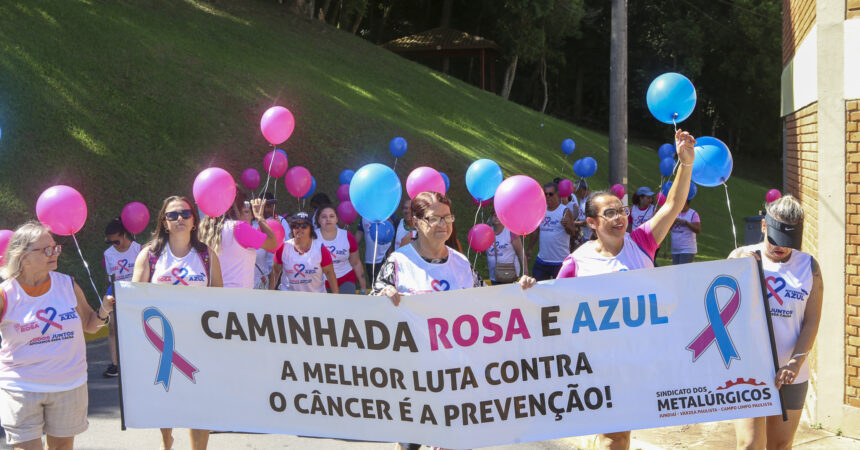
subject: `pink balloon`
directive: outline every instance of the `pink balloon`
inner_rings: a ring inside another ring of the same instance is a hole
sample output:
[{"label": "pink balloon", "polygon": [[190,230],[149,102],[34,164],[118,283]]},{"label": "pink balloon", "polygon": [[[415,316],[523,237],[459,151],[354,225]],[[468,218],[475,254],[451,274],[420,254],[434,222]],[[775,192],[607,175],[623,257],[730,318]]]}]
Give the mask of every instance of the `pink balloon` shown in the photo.
[{"label": "pink balloon", "polygon": [[269,175],[275,178],[278,178],[282,176],[287,172],[288,166],[288,158],[284,152],[276,150],[265,154],[263,162],[263,168]]},{"label": "pink balloon", "polygon": [[215,167],[211,167],[202,171],[196,178],[193,184],[193,196],[197,204],[202,212],[209,216],[216,217],[220,216],[227,212],[233,204],[236,194],[236,187],[235,182],[231,175],[223,169]]},{"label": "pink balloon", "polygon": [[[259,172],[255,169],[251,168],[247,168],[242,172],[240,180],[245,188],[252,191],[256,189],[259,185],[261,180]],[[265,158],[264,163],[265,165]]]},{"label": "pink balloon", "polygon": [[350,224],[357,219],[357,212],[354,207],[350,201],[345,201],[340,203],[337,207],[337,211],[338,217],[342,222],[346,224]]},{"label": "pink balloon", "polygon": [[564,198],[570,196],[574,191],[573,185],[572,181],[568,179],[564,179],[559,182],[558,187],[558,192],[560,197]]},{"label": "pink balloon", "polygon": [[423,166],[415,169],[408,176],[406,182],[406,189],[410,199],[422,192],[428,191],[432,191],[444,194],[446,193],[444,178],[433,168]]},{"label": "pink balloon", "polygon": [[346,202],[350,201],[349,190],[349,184],[341,184],[337,190],[337,194],[336,195],[339,202]]},{"label": "pink balloon", "polygon": [[775,189],[772,189],[767,192],[766,197],[766,201],[768,204],[773,202],[781,198],[783,196],[782,195],[779,190]]},{"label": "pink balloon", "polygon": [[521,235],[529,234],[536,229],[544,219],[547,209],[546,198],[540,183],[530,177],[522,175],[515,175],[505,180],[500,184],[495,193],[495,211],[502,224],[512,232]]},{"label": "pink balloon", "polygon": [[659,206],[661,206],[665,204],[666,200],[666,196],[661,192],[659,192],[657,198],[658,207]]},{"label": "pink balloon", "polygon": [[260,249],[267,238],[266,234],[261,231],[256,229],[245,221],[239,221],[234,228],[234,238],[243,248]]},{"label": "pink balloon", "polygon": [[473,203],[477,206],[485,207],[491,205],[493,201],[493,199],[491,198],[480,202],[474,197],[472,197]]},{"label": "pink balloon", "polygon": [[610,189],[612,193],[616,195],[619,199],[623,198],[626,192],[626,191],[625,187],[621,184],[614,184]]},{"label": "pink balloon", "polygon": [[38,219],[55,234],[68,236],[78,232],[83,226],[87,217],[87,205],[82,195],[76,189],[63,185],[58,185],[49,188],[42,193],[37,200],[36,211]]},{"label": "pink balloon", "polygon": [[4,256],[10,240],[14,232],[10,230],[4,229],[0,231],[0,267],[3,264]]},{"label": "pink balloon", "polygon": [[472,249],[478,252],[484,252],[492,246],[495,240],[495,234],[492,228],[486,224],[481,223],[474,226],[469,230],[468,235],[469,243]]},{"label": "pink balloon", "polygon": [[305,168],[301,166],[297,166],[288,170],[284,179],[285,185],[292,196],[300,198],[309,192],[312,184],[312,177],[310,172]]},{"label": "pink balloon", "polygon": [[260,122],[261,131],[266,140],[273,145],[277,145],[282,143],[288,139],[294,131],[295,123],[293,114],[288,109],[281,106],[275,106],[268,109],[263,115]]},{"label": "pink balloon", "polygon": [[131,202],[124,207],[121,213],[121,221],[126,230],[133,234],[137,234],[143,231],[146,227],[150,218],[150,214],[147,207],[143,204],[139,202]]},{"label": "pink balloon", "polygon": [[[280,221],[274,218],[266,219],[267,225],[271,228],[275,235],[278,242],[283,243],[285,239],[286,233]],[[267,251],[271,253],[275,253],[280,247]]]}]

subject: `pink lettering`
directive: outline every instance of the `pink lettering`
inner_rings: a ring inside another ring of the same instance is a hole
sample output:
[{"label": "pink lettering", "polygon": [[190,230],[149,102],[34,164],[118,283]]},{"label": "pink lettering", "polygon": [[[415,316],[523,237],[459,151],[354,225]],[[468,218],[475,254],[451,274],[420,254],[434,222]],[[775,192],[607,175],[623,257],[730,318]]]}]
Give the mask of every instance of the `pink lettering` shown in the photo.
[{"label": "pink lettering", "polygon": [[509,320],[506,334],[505,341],[511,341],[514,334],[520,334],[525,339],[529,339],[530,335],[529,333],[520,309],[513,309]]},{"label": "pink lettering", "polygon": [[[441,318],[430,318],[428,321],[428,325],[430,336],[431,351],[435,351],[438,350],[438,344],[437,339],[442,341],[443,346],[448,349],[452,348],[452,346],[446,335],[448,331],[448,324],[446,320]],[[438,334],[436,328],[438,327]]]},{"label": "pink lettering", "polygon": [[[464,347],[473,346],[481,335],[481,328],[487,331],[482,339],[483,343],[491,344],[501,341],[503,333],[503,326],[496,320],[501,318],[501,311],[489,311],[483,315],[480,327],[476,317],[468,314],[459,316],[453,321],[453,326],[449,327],[449,322],[443,318],[434,318],[428,319],[428,327],[431,350],[435,351],[439,349],[439,341],[447,349],[453,348],[448,335],[449,329],[453,333],[453,338],[458,346]],[[515,335],[519,335],[521,339],[530,339],[530,335],[524,318],[520,309],[513,309],[507,319],[504,335],[506,342],[514,339]],[[464,324],[468,324],[470,329],[464,334]]]},{"label": "pink lettering", "polygon": [[[454,334],[454,339],[457,344],[464,347],[473,345],[477,340],[479,336],[479,328],[477,320],[472,315],[463,315],[455,319],[453,328]],[[468,338],[464,339],[462,331],[462,326],[465,321],[470,325],[470,334]]]},{"label": "pink lettering", "polygon": [[483,342],[488,344],[495,343],[501,340],[503,333],[502,327],[496,323],[491,320],[500,317],[501,313],[498,311],[491,311],[484,315],[482,322],[485,329],[493,332],[493,335],[484,337]]}]

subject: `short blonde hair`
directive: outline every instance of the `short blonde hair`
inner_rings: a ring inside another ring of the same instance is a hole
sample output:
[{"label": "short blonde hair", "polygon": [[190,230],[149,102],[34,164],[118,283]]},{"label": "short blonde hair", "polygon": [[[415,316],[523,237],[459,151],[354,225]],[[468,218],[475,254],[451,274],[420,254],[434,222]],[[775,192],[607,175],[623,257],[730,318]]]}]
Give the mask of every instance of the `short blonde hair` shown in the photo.
[{"label": "short blonde hair", "polygon": [[779,221],[791,225],[795,225],[801,223],[804,218],[804,210],[798,201],[791,194],[787,194],[776,200],[770,203],[766,206],[767,214]]},{"label": "short blonde hair", "polygon": [[36,221],[29,221],[18,227],[11,238],[7,247],[3,261],[3,265],[0,269],[0,278],[7,279],[15,278],[21,274],[22,268],[22,260],[26,253],[44,233],[50,233],[50,230],[42,224]]}]

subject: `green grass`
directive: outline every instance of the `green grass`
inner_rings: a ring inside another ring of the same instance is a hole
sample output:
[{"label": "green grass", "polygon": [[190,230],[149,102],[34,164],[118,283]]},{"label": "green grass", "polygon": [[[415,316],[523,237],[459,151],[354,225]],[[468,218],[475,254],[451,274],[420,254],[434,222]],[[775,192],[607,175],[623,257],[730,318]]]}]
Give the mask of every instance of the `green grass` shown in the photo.
[{"label": "green grass", "polygon": [[[406,137],[410,149],[397,168],[403,180],[412,168],[427,164],[449,174],[462,242],[475,212],[465,187],[464,174],[470,162],[481,157],[495,159],[507,175],[526,174],[542,182],[557,176],[573,177],[571,162],[560,151],[561,140],[572,137],[578,144],[574,157],[594,156],[600,165],[591,186],[605,189],[608,176],[608,141],[605,135],[543,115],[384,51],[365,41],[322,24],[293,16],[286,7],[269,0],[224,2],[182,1],[21,0],[2,3],[0,14],[0,228],[12,228],[34,215],[35,198],[48,186],[66,183],[80,190],[89,203],[89,219],[79,236],[86,258],[95,265],[103,249],[102,228],[129,201],[144,201],[154,215],[164,197],[176,193],[190,196],[192,180],[205,166],[221,166],[237,176],[246,166],[261,169],[262,155],[269,150],[259,130],[259,117],[268,106],[280,103],[293,111],[297,121],[295,134],[281,147],[288,153],[291,166],[306,165],[317,179],[318,189],[334,196],[340,171],[373,162],[393,163],[386,144],[394,136]],[[703,232],[698,241],[701,259],[723,258],[733,247],[723,188],[700,188],[693,205],[703,218]],[[729,183],[736,225],[743,231],[743,218],[760,210],[766,188],[752,180],[733,178]],[[658,161],[654,150],[631,144],[629,151],[629,190],[659,183]],[[61,260],[61,271],[84,275],[78,257],[68,252]],[[293,198],[281,205],[295,206]],[[667,125],[667,141],[673,133]]]}]

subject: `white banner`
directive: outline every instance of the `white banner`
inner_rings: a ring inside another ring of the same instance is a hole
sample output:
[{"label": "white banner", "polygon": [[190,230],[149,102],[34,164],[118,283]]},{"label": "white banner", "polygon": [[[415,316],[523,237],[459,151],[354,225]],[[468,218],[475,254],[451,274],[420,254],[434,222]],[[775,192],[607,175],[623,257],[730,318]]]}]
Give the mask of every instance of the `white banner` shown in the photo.
[{"label": "white banner", "polygon": [[382,297],[168,286],[122,282],[117,284],[121,385],[125,426],[139,428],[180,427],[418,443],[454,448],[470,448],[596,433],[781,414],[780,399],[773,383],[775,372],[758,268],[751,257],[545,282],[525,291],[510,285],[405,297],[398,308]]}]

